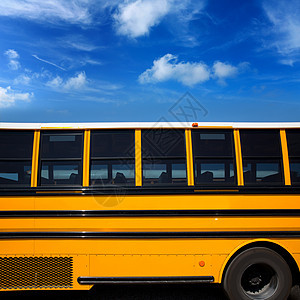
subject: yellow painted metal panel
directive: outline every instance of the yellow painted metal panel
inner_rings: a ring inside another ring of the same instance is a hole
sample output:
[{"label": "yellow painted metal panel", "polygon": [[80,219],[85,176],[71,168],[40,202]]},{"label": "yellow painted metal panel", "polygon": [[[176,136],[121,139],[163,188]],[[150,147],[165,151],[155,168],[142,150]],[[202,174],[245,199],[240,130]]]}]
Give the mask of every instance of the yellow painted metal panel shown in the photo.
[{"label": "yellow painted metal panel", "polygon": [[[279,231],[290,230],[300,230],[299,217],[237,217],[149,217],[128,217],[124,218],[110,217],[101,218],[93,217],[84,217],[82,218],[37,218],[35,222],[36,229],[39,231],[81,231],[104,232],[188,232],[195,232],[243,231],[270,231],[275,230]],[[21,227],[13,224],[14,231]],[[7,224],[4,229],[9,228]],[[22,219],[18,224],[22,224]],[[25,227],[22,231],[26,231]]]},{"label": "yellow painted metal panel", "polygon": [[74,254],[76,255],[72,255],[73,259],[73,289],[89,290],[92,286],[93,285],[81,285],[77,282],[77,278],[83,276],[90,276],[90,255],[86,254],[81,254],[83,255]]},{"label": "yellow painted metal panel", "polygon": [[37,129],[34,133],[33,151],[32,154],[32,161],[31,180],[31,187],[37,187],[38,169],[39,154],[40,136],[40,131],[38,130]]},{"label": "yellow painted metal panel", "polygon": [[84,144],[83,163],[83,187],[85,187],[89,186],[90,160],[90,130],[85,130],[84,135]]},{"label": "yellow painted metal panel", "polygon": [[[208,276],[212,275],[212,255],[160,255],[156,254],[138,255],[140,254],[122,255],[117,254],[115,255],[91,255],[91,268],[90,272],[91,276],[116,277],[132,277],[143,276],[147,277],[168,276]],[[205,264],[204,267],[200,267],[199,262],[204,260]]]},{"label": "yellow painted metal panel", "polygon": [[284,175],[285,185],[291,185],[290,169],[289,160],[287,143],[286,132],[284,129],[281,129],[280,132],[281,143],[282,151],[283,163]]},{"label": "yellow painted metal panel", "polygon": [[[93,276],[129,276],[133,274],[129,272],[135,272],[137,276],[179,276],[179,268],[182,272],[181,275],[191,276],[195,276],[195,270],[193,266],[199,263],[200,260],[205,260],[206,264],[210,264],[210,274],[204,273],[200,273],[209,269],[197,270],[199,276],[206,275],[210,275],[215,277],[216,282],[220,282],[223,268],[228,260],[235,251],[247,243],[254,242],[258,240],[249,238],[247,239],[184,239],[176,240],[172,239],[144,240],[136,240],[132,239],[120,240],[110,239],[112,240],[76,240],[68,239],[67,241],[61,240],[37,240],[35,246],[36,253],[51,253],[55,254],[68,253],[68,255],[80,255],[89,254],[91,258],[90,263],[90,274]],[[300,244],[300,240],[276,239],[271,240],[261,239],[259,241],[269,241],[282,246],[291,252],[299,263],[297,256],[297,252],[299,255]],[[195,258],[194,262],[191,261],[191,256]],[[128,269],[128,264],[133,266]],[[152,267],[157,266],[154,271]],[[93,255],[98,257],[96,260]]]},{"label": "yellow painted metal panel", "polygon": [[142,186],[142,160],[141,137],[141,130],[136,129],[135,132],[135,180],[136,186]]},{"label": "yellow painted metal panel", "polygon": [[31,209],[29,204],[35,199],[35,209],[40,210],[95,210],[157,210],[158,208],[161,210],[180,209],[184,210],[201,209],[300,209],[300,195],[294,194],[285,194],[281,195],[275,194],[231,194],[204,194],[174,195],[127,195],[121,191],[119,195],[89,195],[83,196],[74,194],[70,196],[43,196],[33,197],[29,196],[25,198],[20,196],[14,197],[2,197],[1,202],[1,208],[5,210]]},{"label": "yellow painted metal panel", "polygon": [[237,174],[238,184],[239,186],[243,186],[244,184],[243,173],[242,156],[241,147],[239,130],[238,129],[234,129],[234,138],[235,150],[236,162]]},{"label": "yellow painted metal panel", "polygon": [[10,256],[15,255],[22,255],[33,256],[34,254],[35,247],[34,242],[33,240],[1,240],[0,243],[0,254],[1,256],[10,255]]},{"label": "yellow painted metal panel", "polygon": [[[33,210],[35,207],[35,198],[33,197],[12,197],[8,196],[10,197],[0,197],[0,206],[2,211],[9,210],[7,211],[22,210]],[[8,220],[5,218],[1,219],[4,220]],[[1,231],[1,226],[0,229]]]},{"label": "yellow painted metal panel", "polygon": [[1,228],[0,232],[11,231],[30,231],[34,230],[34,218],[0,218],[0,228]]},{"label": "yellow painted metal panel", "polygon": [[65,239],[44,239],[36,240],[35,245],[35,253],[51,253],[56,255],[63,254],[73,255],[78,254],[86,254],[95,255],[99,254],[104,255],[131,255],[135,254],[144,255],[221,255],[227,255],[235,248],[246,241],[243,239],[209,239],[205,238],[199,239],[193,239]]},{"label": "yellow painted metal panel", "polygon": [[190,129],[186,129],[185,132],[186,150],[187,171],[188,186],[193,186],[194,184],[194,172],[192,146],[191,130]]}]

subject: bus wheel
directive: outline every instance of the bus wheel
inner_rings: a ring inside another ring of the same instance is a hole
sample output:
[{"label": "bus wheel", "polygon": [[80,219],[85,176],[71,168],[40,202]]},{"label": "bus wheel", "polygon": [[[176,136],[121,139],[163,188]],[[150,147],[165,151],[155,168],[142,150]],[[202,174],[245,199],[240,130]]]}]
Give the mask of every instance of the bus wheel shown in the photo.
[{"label": "bus wheel", "polygon": [[289,267],[284,259],[277,253],[270,249],[261,247],[249,249],[236,256],[230,264],[226,272],[224,280],[224,288],[230,300],[247,300],[251,299],[278,300],[286,300],[290,292],[292,284],[292,275]]}]

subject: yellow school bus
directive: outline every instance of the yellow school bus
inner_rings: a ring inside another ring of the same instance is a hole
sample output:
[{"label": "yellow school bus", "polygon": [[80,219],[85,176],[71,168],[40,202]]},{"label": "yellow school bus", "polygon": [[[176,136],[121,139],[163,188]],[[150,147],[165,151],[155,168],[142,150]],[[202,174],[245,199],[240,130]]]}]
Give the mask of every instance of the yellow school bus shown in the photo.
[{"label": "yellow school bus", "polygon": [[118,123],[36,124],[0,123],[0,191],[1,195],[0,226],[0,291],[33,290],[87,290],[96,284],[181,282],[186,283],[222,283],[230,299],[263,299],[282,300],[287,299],[291,286],[298,281],[300,257],[300,123]]}]

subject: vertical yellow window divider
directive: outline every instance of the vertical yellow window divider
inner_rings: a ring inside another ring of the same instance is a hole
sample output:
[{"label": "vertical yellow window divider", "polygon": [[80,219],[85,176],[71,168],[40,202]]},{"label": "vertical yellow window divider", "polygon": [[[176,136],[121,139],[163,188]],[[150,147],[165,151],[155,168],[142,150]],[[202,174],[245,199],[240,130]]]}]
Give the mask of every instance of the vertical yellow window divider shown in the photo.
[{"label": "vertical yellow window divider", "polygon": [[135,180],[136,186],[142,186],[142,156],[141,135],[141,131],[140,129],[136,129],[135,132]]},{"label": "vertical yellow window divider", "polygon": [[281,143],[282,151],[283,164],[284,174],[285,185],[291,185],[290,169],[288,153],[288,148],[287,144],[286,131],[283,129],[281,129],[280,132]]},{"label": "vertical yellow window divider", "polygon": [[192,144],[191,131],[190,129],[186,129],[185,132],[186,150],[186,156],[187,168],[187,172],[188,186],[194,186],[194,176],[193,159]]},{"label": "vertical yellow window divider", "polygon": [[237,174],[238,186],[243,186],[244,184],[243,172],[242,157],[241,147],[240,138],[240,134],[238,129],[234,129],[234,138],[235,150],[236,162]]},{"label": "vertical yellow window divider", "polygon": [[82,183],[83,187],[87,187],[89,186],[89,182],[90,164],[90,130],[85,130],[84,133],[84,144],[83,163],[83,181]]},{"label": "vertical yellow window divider", "polygon": [[37,187],[38,169],[39,155],[40,137],[40,130],[36,130],[34,133],[33,149],[32,156],[32,161],[31,180],[31,187]]}]

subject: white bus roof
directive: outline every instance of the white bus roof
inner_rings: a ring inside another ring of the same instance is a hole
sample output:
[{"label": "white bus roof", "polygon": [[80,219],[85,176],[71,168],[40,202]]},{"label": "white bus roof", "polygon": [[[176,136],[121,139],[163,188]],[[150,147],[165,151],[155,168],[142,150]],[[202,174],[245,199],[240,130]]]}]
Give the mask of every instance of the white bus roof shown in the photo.
[{"label": "white bus roof", "polygon": [[178,128],[186,129],[198,127],[199,128],[234,128],[238,129],[251,128],[255,129],[256,128],[266,129],[277,128],[300,128],[300,122],[107,122],[103,123],[99,122],[81,123],[18,123],[0,122],[0,129],[21,129],[25,130],[30,129],[95,129],[133,129]]}]

